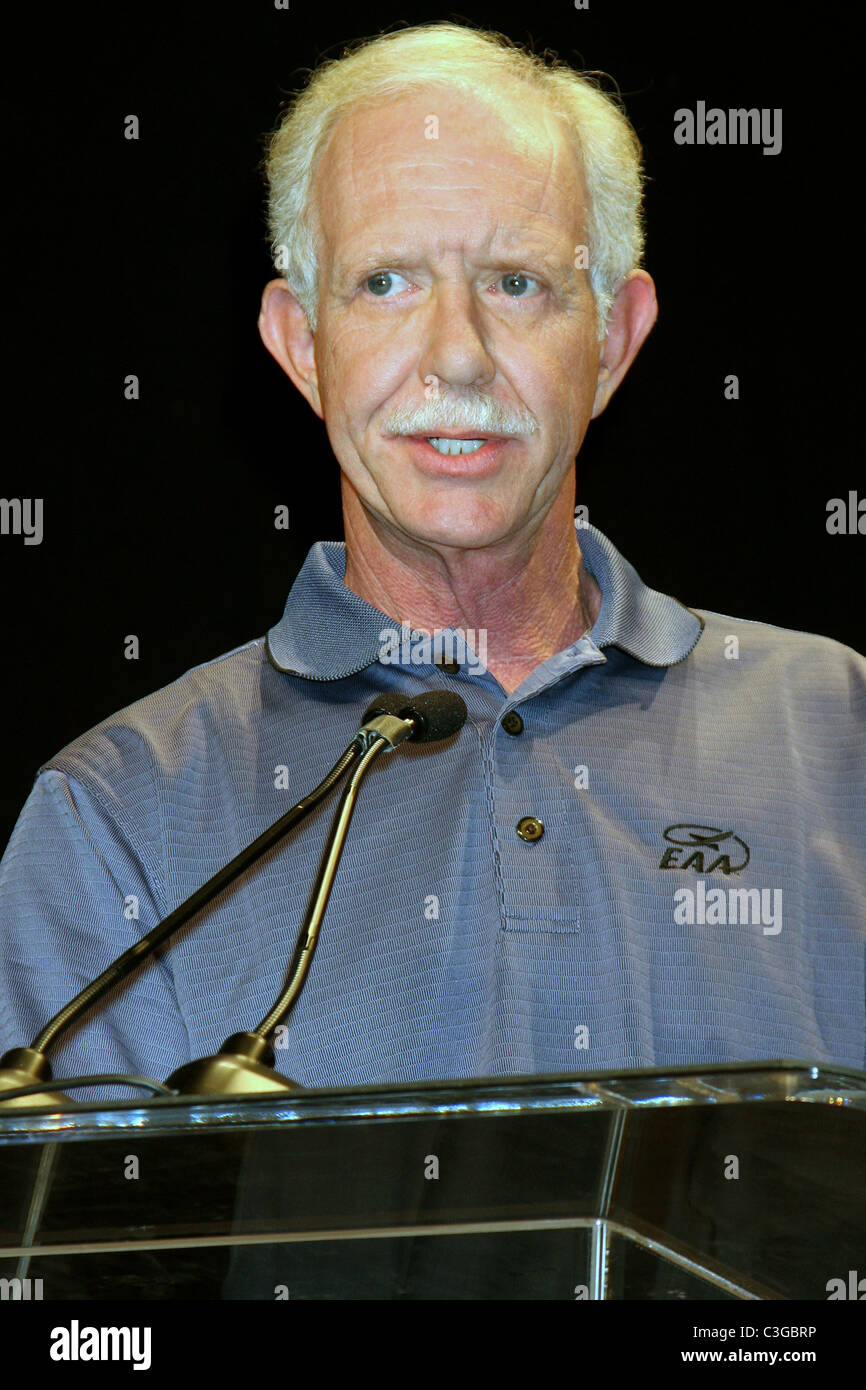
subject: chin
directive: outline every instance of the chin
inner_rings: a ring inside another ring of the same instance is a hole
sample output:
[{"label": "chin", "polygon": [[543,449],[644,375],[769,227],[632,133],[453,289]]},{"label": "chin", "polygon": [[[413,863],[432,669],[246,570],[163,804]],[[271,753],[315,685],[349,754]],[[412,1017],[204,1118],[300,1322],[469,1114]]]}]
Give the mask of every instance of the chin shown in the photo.
[{"label": "chin", "polygon": [[501,509],[496,509],[497,517],[491,516],[491,507],[487,505],[483,507],[468,508],[456,516],[450,506],[447,515],[430,514],[398,517],[397,521],[403,531],[413,539],[425,544],[462,549],[480,549],[494,545],[510,534],[513,528],[513,521],[503,515]]}]

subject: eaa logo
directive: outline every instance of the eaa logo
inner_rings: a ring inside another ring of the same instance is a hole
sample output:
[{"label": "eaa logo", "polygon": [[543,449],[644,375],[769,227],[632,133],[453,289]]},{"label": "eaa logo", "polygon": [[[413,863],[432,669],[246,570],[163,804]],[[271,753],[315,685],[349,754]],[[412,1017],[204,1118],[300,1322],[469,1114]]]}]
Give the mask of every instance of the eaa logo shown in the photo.
[{"label": "eaa logo", "polygon": [[741,871],[750,861],[750,851],[745,842],[731,831],[698,824],[679,824],[668,827],[664,832],[664,837],[669,846],[664,852],[659,865],[659,869],[693,869],[699,875],[709,874],[718,869],[727,875]]}]

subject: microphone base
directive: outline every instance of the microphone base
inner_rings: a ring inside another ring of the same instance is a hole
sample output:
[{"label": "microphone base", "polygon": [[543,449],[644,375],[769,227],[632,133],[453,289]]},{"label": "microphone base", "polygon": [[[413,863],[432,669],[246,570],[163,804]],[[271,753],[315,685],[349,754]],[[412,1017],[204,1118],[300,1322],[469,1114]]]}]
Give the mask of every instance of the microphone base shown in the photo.
[{"label": "microphone base", "polygon": [[239,1032],[228,1038],[215,1055],[192,1061],[175,1070],[164,1083],[180,1094],[201,1095],[257,1094],[298,1091],[304,1089],[299,1084],[278,1074],[272,1067],[275,1057],[270,1044],[258,1034]]},{"label": "microphone base", "polygon": [[36,1108],[49,1107],[53,1109],[75,1107],[76,1103],[63,1093],[47,1091],[5,1100],[2,1092],[52,1079],[51,1066],[46,1056],[38,1050],[28,1047],[10,1049],[0,1059],[0,1107],[13,1108]]}]

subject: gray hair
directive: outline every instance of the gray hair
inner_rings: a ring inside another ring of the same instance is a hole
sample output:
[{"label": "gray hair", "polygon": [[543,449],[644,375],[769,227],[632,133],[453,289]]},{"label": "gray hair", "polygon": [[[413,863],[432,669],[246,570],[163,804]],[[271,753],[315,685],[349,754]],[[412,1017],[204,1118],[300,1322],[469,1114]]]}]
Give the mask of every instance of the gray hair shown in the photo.
[{"label": "gray hair", "polygon": [[482,95],[486,83],[488,96],[497,79],[527,87],[564,121],[580,152],[589,200],[586,231],[590,283],[596,306],[600,341],[604,338],[609,312],[621,280],[641,262],[644,242],[642,216],[643,175],[641,142],[620,105],[592,79],[599,74],[579,73],[556,57],[548,60],[523,49],[501,34],[443,22],[383,34],[317,67],[304,90],[295,95],[268,141],[264,167],[269,189],[268,226],[274,258],[316,332],[318,292],[317,227],[311,192],[316,170],[337,122],[354,106],[404,94],[417,87],[437,86]]}]

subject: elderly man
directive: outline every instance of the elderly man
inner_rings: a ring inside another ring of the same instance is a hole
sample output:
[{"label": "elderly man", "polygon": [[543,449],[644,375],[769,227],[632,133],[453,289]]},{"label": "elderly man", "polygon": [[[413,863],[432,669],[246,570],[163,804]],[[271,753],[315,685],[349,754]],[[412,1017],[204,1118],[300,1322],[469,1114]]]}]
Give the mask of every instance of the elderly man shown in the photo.
[{"label": "elderly man", "polygon": [[[866,1059],[866,839],[863,835],[866,661],[834,641],[690,609],[645,585],[602,532],[575,519],[574,460],[592,419],[605,409],[656,319],[655,287],[640,262],[640,145],[621,111],[587,80],[490,36],[444,23],[382,37],[318,71],[272,138],[268,165],[274,250],[285,275],[266,286],[259,324],[264,343],[322,421],[342,475],[346,542],[314,545],[272,631],[107,720],[41,768],[3,863],[0,1046],[24,1043],[79,988],[271,823],[325,773],[377,694],[445,688],[461,694],[470,714],[460,734],[441,745],[409,745],[379,762],[362,794],[307,983],[276,1051],[279,1070],[310,1086],[796,1057],[862,1068]],[[122,1070],[162,1077],[265,1014],[291,955],[326,826],[319,812],[65,1039],[53,1058],[55,1075]],[[287,437],[286,468],[323,468],[327,457],[299,457]]]}]

